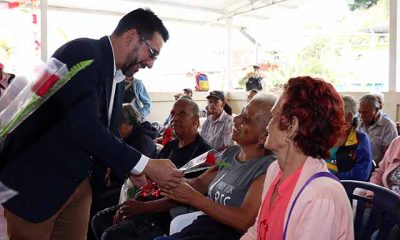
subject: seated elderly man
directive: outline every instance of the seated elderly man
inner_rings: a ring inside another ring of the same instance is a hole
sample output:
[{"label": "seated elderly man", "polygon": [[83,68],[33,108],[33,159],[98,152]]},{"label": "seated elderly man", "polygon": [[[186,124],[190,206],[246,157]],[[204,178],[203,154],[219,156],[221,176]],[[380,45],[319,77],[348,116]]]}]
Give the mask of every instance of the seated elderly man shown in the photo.
[{"label": "seated elderly man", "polygon": [[211,149],[211,148],[198,133],[199,121],[199,107],[193,100],[185,98],[181,98],[175,102],[171,111],[171,126],[176,139],[167,143],[159,153],[158,158],[168,158],[175,164],[177,168],[180,168],[190,160]]},{"label": "seated elderly man", "polygon": [[208,102],[207,109],[210,115],[209,115],[203,124],[200,135],[215,149],[218,151],[224,150],[227,147],[233,144],[232,137],[231,139],[232,131],[232,116],[228,115],[224,110],[225,103],[225,99],[224,94],[220,91],[212,91],[207,98]]},{"label": "seated elderly man", "polygon": [[164,195],[178,202],[189,204],[201,211],[193,222],[181,231],[167,238],[163,237],[160,239],[200,239],[204,240],[219,239],[227,239],[232,240],[239,239],[243,234],[255,221],[258,210],[261,204],[261,196],[266,170],[276,158],[264,145],[267,135],[266,127],[272,116],[270,112],[276,98],[270,95],[258,94],[248,103],[244,112],[234,118],[232,138],[239,144],[228,147],[224,152],[219,166],[213,167],[197,178],[191,179],[173,189],[165,189]]},{"label": "seated elderly man", "polygon": [[[177,188],[169,190],[163,188],[164,194],[169,198],[163,198],[155,201],[141,202],[130,200],[118,210],[114,220],[117,224],[112,227],[111,218],[117,208],[108,213],[109,221],[105,221],[107,215],[103,214],[102,228],[95,229],[100,216],[95,218],[92,224],[98,236],[106,229],[101,239],[137,239],[140,235],[140,239],[151,239],[157,232],[155,227],[146,229],[153,230],[153,236],[147,232],[137,232],[139,226],[144,229],[142,222],[145,213],[153,217],[158,222],[160,217],[154,217],[155,213],[164,212],[175,206],[178,202],[190,205],[207,214],[199,217],[188,228],[183,230],[179,236],[173,235],[178,239],[183,235],[193,236],[193,239],[211,239],[206,236],[215,239],[239,239],[243,232],[254,223],[261,201],[261,194],[266,171],[268,167],[276,158],[270,151],[264,148],[264,144],[266,137],[266,127],[272,115],[270,111],[276,99],[274,96],[260,94],[256,96],[249,104],[244,112],[234,119],[234,129],[232,137],[239,145],[230,146],[223,153],[221,162],[196,178],[186,179]],[[125,229],[124,235],[117,230],[121,228]],[[208,193],[208,197],[204,195]]]},{"label": "seated elderly man", "polygon": [[378,100],[374,94],[368,94],[361,97],[359,101],[359,113],[361,120],[358,130],[367,133],[371,141],[373,159],[377,165],[381,161],[388,147],[394,138],[398,136],[395,124],[387,117],[381,112],[381,107]]},{"label": "seated elderly man", "polygon": [[345,124],[344,131],[335,144],[330,150],[330,157],[326,159],[328,170],[335,175],[341,180],[351,180],[368,181],[372,168],[372,157],[371,144],[368,135],[355,129],[357,126],[357,119],[355,116],[357,109],[357,104],[354,98],[350,96],[342,96],[344,104]]},{"label": "seated elderly man", "polygon": [[[171,111],[172,118],[171,123],[172,128],[177,138],[167,143],[158,155],[158,158],[168,158],[179,168],[192,159],[211,149],[211,148],[202,138],[197,131],[199,124],[199,107],[193,100],[182,98],[175,102]],[[132,230],[130,227],[133,222],[124,223],[112,225],[113,216],[120,207],[128,208],[126,213],[132,215],[146,212],[150,209],[155,212],[159,212],[156,207],[152,207],[144,206],[144,203],[133,200],[129,200],[123,204],[111,207],[99,212],[94,218],[92,222],[92,227],[97,239],[126,239],[122,236],[131,236]],[[147,215],[159,225],[167,229],[171,219],[166,209],[157,214],[151,215]],[[160,208],[164,209],[163,203]]]}]

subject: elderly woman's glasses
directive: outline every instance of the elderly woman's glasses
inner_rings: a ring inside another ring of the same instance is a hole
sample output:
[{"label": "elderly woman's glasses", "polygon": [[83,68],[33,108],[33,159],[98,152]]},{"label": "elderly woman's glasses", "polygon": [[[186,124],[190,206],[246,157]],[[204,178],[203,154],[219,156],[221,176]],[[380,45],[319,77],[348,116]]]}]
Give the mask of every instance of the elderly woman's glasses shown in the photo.
[{"label": "elderly woman's glasses", "polygon": [[144,42],[148,48],[149,54],[150,59],[155,60],[157,59],[158,55],[157,51],[151,47],[145,38],[140,34],[139,35],[142,41],[144,41]]}]

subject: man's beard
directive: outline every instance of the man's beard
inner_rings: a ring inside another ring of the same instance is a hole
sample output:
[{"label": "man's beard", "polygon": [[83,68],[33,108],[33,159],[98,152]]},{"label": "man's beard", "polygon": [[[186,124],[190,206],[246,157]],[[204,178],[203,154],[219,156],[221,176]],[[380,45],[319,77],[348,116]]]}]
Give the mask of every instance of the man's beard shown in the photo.
[{"label": "man's beard", "polygon": [[[139,45],[138,47],[137,45],[133,51],[135,53],[134,56],[133,60],[128,64],[127,65],[122,67],[121,70],[124,75],[128,77],[133,77],[134,73],[132,70],[132,68],[136,65],[140,63],[138,60],[138,56],[137,53],[139,49]],[[139,66],[138,67],[139,69]]]},{"label": "man's beard", "polygon": [[124,75],[125,76],[129,77],[133,77],[133,73],[134,74],[132,70],[133,66],[137,65],[138,64],[140,63],[136,61],[134,62],[133,62],[125,67],[124,66],[121,70]]}]

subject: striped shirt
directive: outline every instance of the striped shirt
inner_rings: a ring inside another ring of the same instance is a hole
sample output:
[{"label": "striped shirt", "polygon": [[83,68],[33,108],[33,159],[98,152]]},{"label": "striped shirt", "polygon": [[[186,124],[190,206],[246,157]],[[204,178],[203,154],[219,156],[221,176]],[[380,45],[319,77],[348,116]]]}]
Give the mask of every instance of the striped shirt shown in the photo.
[{"label": "striped shirt", "polygon": [[220,114],[220,117],[215,120],[212,119],[212,116],[208,116],[204,123],[200,134],[207,143],[213,148],[218,151],[220,151],[229,146],[233,144],[232,136],[233,118],[224,111]]}]

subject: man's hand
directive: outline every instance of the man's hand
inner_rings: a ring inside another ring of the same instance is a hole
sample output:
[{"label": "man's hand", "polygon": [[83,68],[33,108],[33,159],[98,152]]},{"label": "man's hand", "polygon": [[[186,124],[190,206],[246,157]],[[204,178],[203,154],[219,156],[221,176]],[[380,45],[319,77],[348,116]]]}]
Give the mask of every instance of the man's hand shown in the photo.
[{"label": "man's hand", "polygon": [[143,172],[145,175],[154,181],[161,187],[166,189],[170,189],[176,187],[181,181],[184,174],[178,170],[174,164],[168,159],[150,159]]},{"label": "man's hand", "polygon": [[139,187],[139,188],[148,184],[148,182],[146,176],[143,174],[136,175],[130,174],[129,177],[129,179],[133,185]]}]

